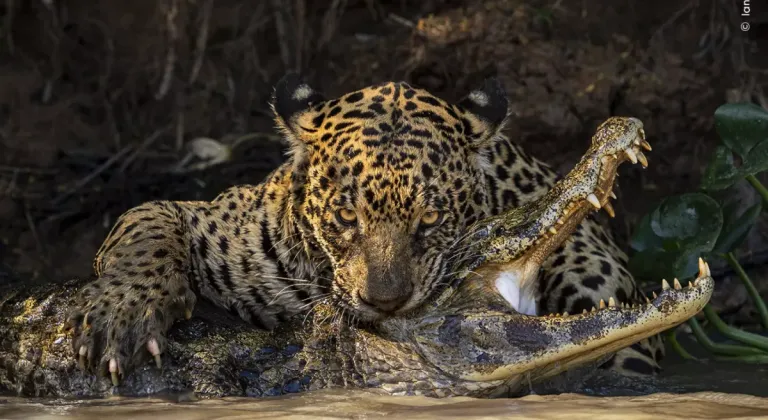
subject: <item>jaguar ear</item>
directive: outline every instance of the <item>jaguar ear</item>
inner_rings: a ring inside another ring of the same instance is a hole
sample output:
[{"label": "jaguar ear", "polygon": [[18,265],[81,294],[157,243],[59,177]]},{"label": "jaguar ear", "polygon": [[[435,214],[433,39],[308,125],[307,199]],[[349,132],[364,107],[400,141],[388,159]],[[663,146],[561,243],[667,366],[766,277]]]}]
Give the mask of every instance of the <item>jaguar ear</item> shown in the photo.
[{"label": "jaguar ear", "polygon": [[325,101],[324,96],[310,87],[297,73],[288,73],[276,84],[271,104],[278,126],[285,131],[291,137],[300,139],[303,138],[302,134],[301,116],[307,111],[314,106]]},{"label": "jaguar ear", "polygon": [[482,87],[472,91],[463,99],[458,103],[462,108],[479,119],[480,127],[473,130],[473,134],[478,136],[480,141],[494,137],[503,126],[508,114],[508,96],[502,84],[499,79],[493,77],[485,80]]}]

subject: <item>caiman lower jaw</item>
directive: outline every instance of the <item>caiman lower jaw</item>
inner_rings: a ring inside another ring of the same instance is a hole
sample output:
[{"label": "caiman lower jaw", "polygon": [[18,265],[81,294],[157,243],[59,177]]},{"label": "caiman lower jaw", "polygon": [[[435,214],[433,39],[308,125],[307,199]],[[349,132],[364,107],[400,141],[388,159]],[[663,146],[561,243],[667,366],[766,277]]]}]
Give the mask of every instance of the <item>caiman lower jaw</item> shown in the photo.
[{"label": "caiman lower jaw", "polygon": [[699,274],[696,280],[683,288],[676,279],[673,287],[663,280],[661,293],[644,304],[634,305],[616,304],[611,297],[608,304],[601,302],[600,307],[577,315],[552,315],[539,317],[519,315],[510,318],[505,325],[487,325],[483,327],[503,329],[509,346],[506,350],[499,348],[482,349],[486,358],[495,358],[491,353],[506,352],[498,355],[503,362],[495,365],[476,364],[473,371],[460,375],[461,379],[472,381],[508,380],[527,373],[533,379],[549,377],[564,371],[571,367],[592,361],[684,322],[700,311],[708,302],[714,289],[714,283],[708,265],[700,259],[699,264]]}]

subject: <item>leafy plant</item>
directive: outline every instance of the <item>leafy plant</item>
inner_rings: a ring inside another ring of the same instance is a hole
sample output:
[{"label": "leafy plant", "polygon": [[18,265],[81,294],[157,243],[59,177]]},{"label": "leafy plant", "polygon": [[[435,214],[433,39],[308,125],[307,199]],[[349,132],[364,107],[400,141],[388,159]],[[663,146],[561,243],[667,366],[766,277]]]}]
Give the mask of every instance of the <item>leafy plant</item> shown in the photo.
[{"label": "leafy plant", "polygon": [[[743,242],[768,203],[768,191],[754,176],[768,169],[768,112],[755,104],[739,103],[722,105],[715,111],[715,125],[722,142],[714,152],[702,180],[701,191],[668,197],[642,219],[631,238],[630,245],[635,252],[630,261],[630,269],[638,278],[647,279],[673,277],[685,280],[693,278],[697,271],[697,261],[700,256],[705,259],[722,258],[733,268],[746,288],[758,312],[763,329],[768,330],[768,309],[751,280],[735,257],[734,252]],[[697,341],[717,358],[757,363],[768,363],[768,337],[735,328],[724,323],[709,304],[703,310],[704,318],[720,333],[740,344],[716,343],[709,338],[695,317],[688,321]],[[740,201],[720,202],[710,194],[729,188],[743,179],[747,180],[761,197],[762,201],[745,209]],[[673,331],[669,338],[673,347],[684,357],[692,358],[676,341]]]}]

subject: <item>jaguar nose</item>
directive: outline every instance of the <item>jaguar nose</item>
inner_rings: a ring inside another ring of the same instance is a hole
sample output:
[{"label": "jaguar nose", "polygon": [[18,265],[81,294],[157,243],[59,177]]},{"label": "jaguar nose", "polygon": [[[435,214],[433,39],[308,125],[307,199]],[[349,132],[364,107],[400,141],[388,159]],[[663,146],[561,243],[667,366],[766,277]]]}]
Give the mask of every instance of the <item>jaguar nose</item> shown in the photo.
[{"label": "jaguar nose", "polygon": [[358,293],[361,301],[385,313],[392,313],[403,307],[410,297],[411,295],[411,291],[409,287],[408,290],[400,290],[395,293],[380,294],[361,291]]}]

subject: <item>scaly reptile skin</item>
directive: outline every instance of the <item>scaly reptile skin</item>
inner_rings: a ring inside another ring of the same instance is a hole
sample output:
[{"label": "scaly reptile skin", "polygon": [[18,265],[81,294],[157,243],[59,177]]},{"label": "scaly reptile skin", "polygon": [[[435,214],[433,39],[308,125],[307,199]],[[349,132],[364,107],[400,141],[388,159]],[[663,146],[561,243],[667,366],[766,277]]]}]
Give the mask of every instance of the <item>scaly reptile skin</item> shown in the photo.
[{"label": "scaly reptile skin", "polygon": [[589,366],[622,348],[678,324],[693,316],[709,301],[714,285],[707,264],[700,260],[699,277],[686,288],[664,282],[660,295],[642,305],[628,305],[610,300],[591,312],[536,317],[516,313],[499,292],[501,274],[511,275],[522,289],[550,253],[562,244],[588,213],[607,204],[618,165],[626,159],[637,161],[639,147],[648,147],[639,120],[613,117],[599,127],[589,150],[575,168],[543,197],[533,203],[477,223],[470,228],[456,256],[455,275],[429,300],[414,312],[365,326],[350,323],[331,305],[320,303],[306,319],[298,318],[270,333],[229,319],[216,310],[200,310],[201,314],[171,332],[161,369],[147,365],[132,373],[114,390],[108,378],[97,378],[77,369],[70,337],[62,326],[75,291],[83,282],[72,282],[63,286],[49,286],[33,291],[19,290],[7,295],[0,308],[0,392],[32,396],[104,396],[115,390],[124,395],[145,395],[163,391],[192,390],[200,396],[273,395],[330,387],[377,388],[392,394],[490,396],[509,395],[528,385],[580,366]]}]

